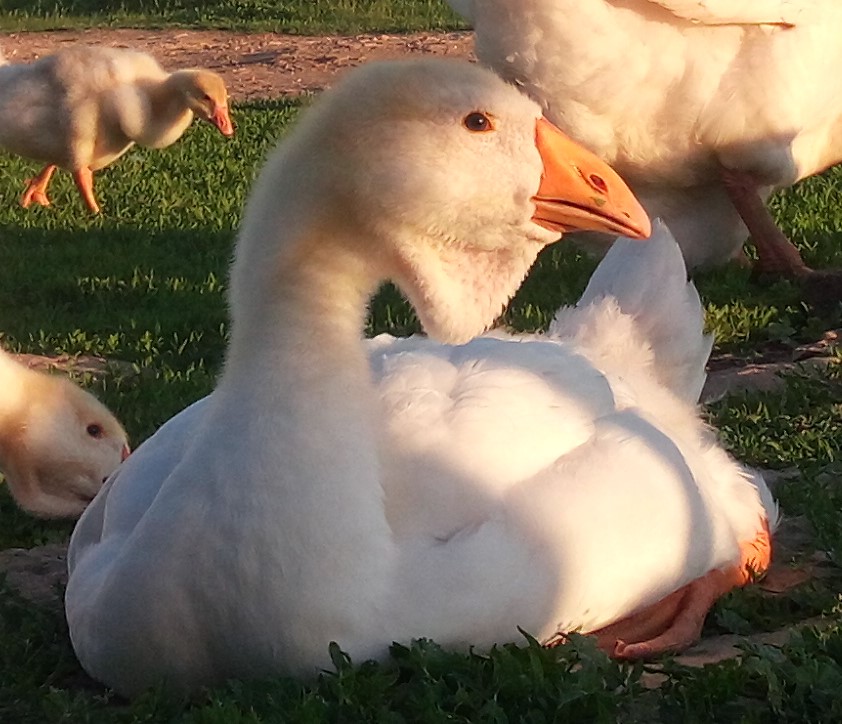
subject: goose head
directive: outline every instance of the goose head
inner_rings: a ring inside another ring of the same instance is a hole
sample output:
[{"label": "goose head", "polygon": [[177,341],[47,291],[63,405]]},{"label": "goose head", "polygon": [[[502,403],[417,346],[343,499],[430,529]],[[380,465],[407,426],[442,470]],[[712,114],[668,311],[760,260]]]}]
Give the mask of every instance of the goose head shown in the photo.
[{"label": "goose head", "polygon": [[199,118],[214,125],[223,135],[230,137],[234,135],[234,128],[229,114],[227,89],[223,80],[218,74],[205,70],[176,71],[173,75],[177,85],[185,100],[187,107]]},{"label": "goose head", "polygon": [[[650,232],[649,217],[614,170],[545,121],[538,105],[488,70],[459,61],[425,59],[370,64],[347,74],[343,82],[320,98],[267,164],[251,196],[232,271],[231,306],[236,329],[240,310],[251,309],[255,328],[267,315],[255,298],[283,278],[277,266],[321,250],[319,264],[330,265],[333,259],[356,259],[361,289],[387,279],[395,281],[413,304],[427,333],[445,342],[461,343],[482,332],[496,319],[525,276],[540,250],[570,229],[596,229],[644,239]],[[349,284],[351,271],[349,261],[342,273]],[[279,252],[278,236],[287,240]]]},{"label": "goose head", "polygon": [[14,404],[10,404],[0,418],[0,469],[4,474],[12,496],[23,509],[41,517],[78,517],[97,493],[106,479],[130,453],[125,431],[109,410],[93,396],[66,379],[34,371],[18,365]]}]

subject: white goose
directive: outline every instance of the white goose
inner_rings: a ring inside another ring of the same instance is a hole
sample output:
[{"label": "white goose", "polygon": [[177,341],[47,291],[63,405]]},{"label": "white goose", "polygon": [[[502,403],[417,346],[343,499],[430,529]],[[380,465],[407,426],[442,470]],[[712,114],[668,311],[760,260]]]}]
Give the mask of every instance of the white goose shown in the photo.
[{"label": "white goose", "polygon": [[105,479],[130,454],[126,434],[121,425],[105,406],[89,393],[62,377],[31,370],[0,349],[0,467],[13,498],[23,510],[44,517],[78,517],[100,489]]},{"label": "white goose", "polygon": [[[618,656],[642,657],[692,641],[713,599],[747,579],[745,565],[765,566],[775,508],[762,481],[729,458],[697,418],[693,403],[709,343],[700,336],[700,306],[666,231],[649,254],[624,241],[582,310],[561,313],[554,329],[558,338],[482,338],[458,347],[422,338],[361,340],[367,300],[383,278],[396,279],[432,336],[451,344],[466,342],[495,319],[543,247],[568,227],[647,235],[647,217],[614,172],[544,121],[537,105],[488,71],[463,63],[423,60],[378,64],[354,71],[321,98],[268,162],[251,195],[235,253],[231,282],[232,335],[223,374],[214,392],[169,421],[126,461],[82,517],[71,539],[66,610],[73,647],[87,672],[128,695],[161,680],[183,689],[235,677],[312,673],[329,664],[328,643],[335,640],[357,660],[385,656],[389,642],[427,636],[451,647],[520,640],[519,625],[544,640],[574,628],[597,633],[603,646]],[[619,301],[607,295],[625,274],[633,291],[651,271],[670,273],[671,281],[651,290],[676,294],[665,309],[683,318],[637,323],[633,307],[652,300],[636,291]],[[675,321],[696,354],[693,364],[647,345]],[[673,375],[653,369],[658,363],[676,365]]]},{"label": "white goose", "polygon": [[100,210],[93,191],[93,172],[113,163],[136,143],[148,148],[163,148],[177,141],[197,116],[215,125],[222,134],[230,137],[235,132],[229,116],[227,93],[224,82],[218,74],[202,69],[181,70],[170,73],[164,71],[151,55],[129,49],[74,45],[31,63],[8,63],[0,52],[0,148],[47,164],[35,178],[29,180],[20,204],[26,208],[33,202],[48,207],[47,187],[58,166],[70,171],[87,208],[95,214]]},{"label": "white goose", "polygon": [[813,274],[774,223],[763,202],[770,193],[842,161],[842,7],[837,0],[475,0],[447,0],[474,23],[478,58],[506,78],[521,85],[544,106],[548,118],[618,170],[653,216],[663,216],[674,233],[691,268],[721,262],[737,254],[749,231],[758,252],[760,269],[820,283],[820,277],[842,289],[842,279],[830,273]]}]

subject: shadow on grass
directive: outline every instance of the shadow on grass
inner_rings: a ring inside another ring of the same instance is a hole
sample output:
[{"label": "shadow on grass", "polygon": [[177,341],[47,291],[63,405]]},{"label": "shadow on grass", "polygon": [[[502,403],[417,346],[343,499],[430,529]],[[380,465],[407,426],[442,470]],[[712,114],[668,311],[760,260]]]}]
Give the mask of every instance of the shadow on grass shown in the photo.
[{"label": "shadow on grass", "polygon": [[[232,247],[232,233],[215,230],[140,230],[127,228],[72,230],[0,228],[0,331],[32,352],[52,353],[49,342],[77,338],[82,347],[87,339],[117,335],[126,338],[113,349],[62,348],[68,353],[115,353],[131,363],[150,350],[148,336],[186,339],[199,331],[204,336],[226,324],[224,293]],[[222,338],[219,333],[203,353],[221,354]]]}]

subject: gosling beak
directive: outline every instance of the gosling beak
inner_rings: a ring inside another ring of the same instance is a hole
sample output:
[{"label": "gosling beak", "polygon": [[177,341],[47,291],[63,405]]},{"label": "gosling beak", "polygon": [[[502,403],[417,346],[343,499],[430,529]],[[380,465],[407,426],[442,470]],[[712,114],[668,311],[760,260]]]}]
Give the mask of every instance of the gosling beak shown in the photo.
[{"label": "gosling beak", "polygon": [[536,208],[532,221],[552,231],[592,230],[613,233],[644,240],[651,234],[651,223],[647,214],[625,183],[614,170],[590,152],[570,139],[542,116],[536,123],[536,144],[544,165],[544,171],[537,194],[533,198]]},{"label": "gosling beak", "polygon": [[234,136],[234,129],[227,106],[216,105],[209,120],[224,136],[229,137]]}]

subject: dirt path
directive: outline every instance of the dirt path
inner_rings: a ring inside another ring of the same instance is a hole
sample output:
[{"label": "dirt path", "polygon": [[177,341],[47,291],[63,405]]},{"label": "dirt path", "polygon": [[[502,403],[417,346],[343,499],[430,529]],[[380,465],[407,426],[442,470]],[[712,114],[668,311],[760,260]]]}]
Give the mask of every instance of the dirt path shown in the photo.
[{"label": "dirt path", "polygon": [[205,67],[220,73],[226,81],[233,100],[237,102],[317,91],[329,85],[344,70],[369,60],[397,58],[409,55],[430,55],[472,58],[472,40],[468,32],[395,34],[370,34],[346,37],[324,36],[311,37],[265,33],[247,34],[223,31],[104,29],[74,31],[26,32],[0,35],[0,48],[10,61],[29,61],[56,51],[66,45],[79,42],[117,47],[129,47],[151,53],[168,70],[189,67]]}]

